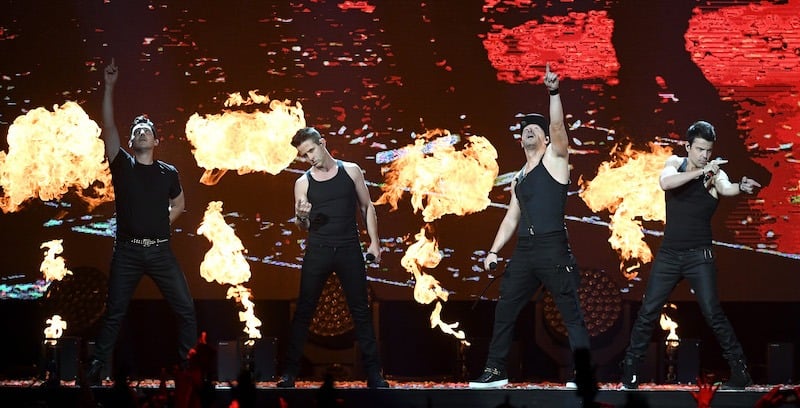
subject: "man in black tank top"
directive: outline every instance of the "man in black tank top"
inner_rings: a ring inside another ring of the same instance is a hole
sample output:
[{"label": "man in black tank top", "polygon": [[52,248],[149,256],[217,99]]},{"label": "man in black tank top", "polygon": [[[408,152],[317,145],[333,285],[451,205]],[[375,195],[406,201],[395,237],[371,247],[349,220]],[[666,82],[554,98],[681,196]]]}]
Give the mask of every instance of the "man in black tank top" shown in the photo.
[{"label": "man in black tank top", "polygon": [[136,117],[131,127],[128,145],[133,150],[133,156],[121,148],[119,133],[115,123],[113,108],[113,94],[118,75],[118,69],[113,60],[104,70],[105,86],[102,110],[103,114],[103,137],[106,153],[110,166],[115,194],[117,230],[109,277],[106,310],[103,327],[98,337],[92,359],[87,370],[87,379],[92,383],[98,383],[111,356],[116,339],[130,300],[143,275],[148,275],[154,281],[175,314],[179,323],[179,340],[178,357],[182,364],[186,363],[189,351],[197,342],[197,325],[193,300],[185,277],[170,247],[171,224],[185,209],[184,195],[179,180],[177,170],[171,165],[154,159],[154,149],[158,144],[153,123],[145,116]]},{"label": "man in black tank top", "polygon": [[[485,270],[494,269],[498,259],[497,254],[510,239],[516,237],[517,245],[502,278],[499,299],[496,306],[493,334],[484,371],[481,376],[469,383],[469,388],[482,389],[502,387],[507,384],[506,361],[513,337],[513,329],[520,311],[531,299],[541,284],[552,294],[565,325],[572,350],[589,349],[589,335],[585,325],[577,293],[580,275],[569,245],[564,220],[564,209],[569,181],[568,142],[562,105],[558,90],[558,77],[547,64],[544,81],[550,95],[550,124],[541,114],[526,115],[520,122],[521,144],[526,157],[526,164],[512,184],[511,201],[484,262]],[[576,385],[570,378],[566,385],[574,389]],[[567,369],[567,375],[572,375],[572,370]]]},{"label": "man in black tank top", "polygon": [[741,193],[753,194],[755,188],[761,185],[754,180],[744,176],[739,183],[732,183],[726,173],[719,167],[728,161],[720,159],[711,160],[711,151],[716,138],[714,126],[704,121],[698,121],[690,126],[687,132],[687,157],[670,156],[660,176],[660,187],[665,191],[666,209],[666,224],[663,241],[653,263],[640,310],[632,331],[630,341],[623,363],[622,385],[625,389],[634,389],[638,387],[637,367],[643,358],[649,345],[655,323],[670,293],[682,279],[687,279],[694,291],[702,313],[715,335],[731,368],[731,376],[722,388],[741,389],[752,384],[742,347],[720,305],[717,292],[717,274],[712,246],[711,219],[716,209],[720,196],[735,196]]},{"label": "man in black tank top", "polygon": [[334,159],[326,148],[326,141],[315,128],[300,129],[292,139],[292,145],[297,148],[299,156],[307,160],[312,167],[297,179],[294,188],[295,222],[301,228],[309,232],[302,266],[300,287],[284,364],[283,374],[277,384],[280,388],[294,387],[311,319],[326,281],[333,271],[339,277],[354,322],[356,335],[367,374],[367,385],[371,388],[387,388],[390,384],[383,378],[367,291],[366,267],[361,250],[356,213],[360,212],[365,222],[370,241],[366,258],[376,263],[380,261],[381,252],[376,213],[360,167],[356,164]]}]

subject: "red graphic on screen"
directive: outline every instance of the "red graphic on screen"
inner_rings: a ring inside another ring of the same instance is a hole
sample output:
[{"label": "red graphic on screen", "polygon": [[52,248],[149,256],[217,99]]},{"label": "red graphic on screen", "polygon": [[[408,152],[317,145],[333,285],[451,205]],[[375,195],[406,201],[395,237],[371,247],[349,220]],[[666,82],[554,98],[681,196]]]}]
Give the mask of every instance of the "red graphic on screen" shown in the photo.
[{"label": "red graphic on screen", "polygon": [[[800,131],[800,50],[800,4],[748,5],[719,8],[711,7],[695,9],[685,34],[686,49],[707,80],[717,89],[722,101],[729,101],[735,106],[739,135],[719,135],[724,141],[735,139],[744,143],[752,161],[761,165],[771,173],[771,180],[756,196],[738,198],[738,207],[726,216],[726,227],[733,232],[737,243],[764,250],[795,254],[800,252],[800,235],[793,232],[792,219],[800,213],[800,165],[794,151]],[[487,0],[483,8],[488,20],[494,24],[483,43],[499,80],[511,83],[535,83],[540,80],[545,62],[556,61],[555,67],[563,78],[593,82],[600,80],[610,87],[617,85],[619,68],[612,40],[614,21],[605,11],[572,12],[561,16],[548,16],[550,10],[525,1],[505,2]],[[655,76],[654,81],[664,91],[658,94],[663,103],[680,103],[680,97],[689,98],[693,96],[668,93],[669,85],[663,77]],[[501,14],[522,13],[531,17],[517,26],[504,26],[496,22]],[[734,183],[746,174],[729,165],[726,169]]]}]

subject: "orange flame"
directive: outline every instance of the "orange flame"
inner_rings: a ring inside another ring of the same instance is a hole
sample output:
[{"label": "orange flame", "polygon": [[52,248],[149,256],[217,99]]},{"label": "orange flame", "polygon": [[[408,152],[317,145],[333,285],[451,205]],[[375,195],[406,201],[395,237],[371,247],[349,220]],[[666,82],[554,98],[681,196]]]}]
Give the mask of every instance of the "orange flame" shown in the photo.
[{"label": "orange flame", "polygon": [[[407,189],[412,194],[411,202],[415,212],[422,210],[424,222],[431,222],[447,214],[463,215],[480,211],[486,208],[490,203],[488,196],[499,172],[496,150],[486,138],[478,136],[468,137],[469,143],[461,152],[448,143],[426,144],[426,140],[436,137],[449,135],[449,131],[437,129],[427,132],[416,139],[415,144],[403,148],[400,157],[392,162],[385,174],[385,183],[382,187],[383,193],[375,204],[390,204],[393,210],[397,210],[397,203]],[[430,154],[426,154],[427,147],[431,147]]]},{"label": "orange flame", "polygon": [[227,170],[236,170],[240,175],[255,172],[267,172],[274,175],[289,166],[296,157],[297,151],[290,143],[292,137],[298,129],[305,126],[304,114],[300,102],[291,107],[288,101],[271,100],[266,96],[258,95],[256,91],[249,91],[249,98],[244,98],[238,93],[230,94],[225,106],[246,106],[269,103],[269,111],[263,112],[257,109],[253,112],[235,111],[226,111],[221,114],[214,114],[203,117],[196,113],[191,116],[186,125],[186,136],[194,148],[193,153],[198,166],[206,169],[200,181],[207,185],[215,185]]},{"label": "orange flame", "polygon": [[430,317],[431,328],[439,327],[442,332],[452,335],[469,347],[470,343],[465,340],[466,334],[461,330],[455,330],[458,326],[459,322],[451,323],[442,322],[440,315],[442,308],[442,303],[447,301],[449,293],[440,286],[438,280],[422,271],[420,267],[431,268],[436,267],[442,259],[442,255],[435,240],[428,240],[425,233],[425,228],[422,228],[419,233],[415,235],[416,242],[409,247],[401,260],[401,264],[409,273],[413,274],[415,280],[414,297],[418,303],[427,304],[436,301],[435,308]]},{"label": "orange flame", "polygon": [[240,321],[245,322],[244,332],[248,335],[249,339],[262,338],[258,328],[262,323],[254,314],[254,304],[251,300],[251,291],[241,284],[250,280],[251,274],[249,265],[244,256],[246,250],[232,228],[226,223],[222,214],[222,201],[212,201],[208,205],[197,233],[206,237],[212,244],[200,266],[200,275],[209,282],[217,281],[218,283],[231,285],[227,292],[227,299],[234,298],[245,310],[239,313]]},{"label": "orange flame", "polygon": [[9,147],[8,153],[0,151],[0,210],[7,212],[17,212],[27,200],[38,198],[45,201],[60,199],[73,187],[80,198],[88,204],[90,211],[99,204],[113,200],[110,171],[104,156],[104,146],[100,137],[100,129],[76,102],[66,102],[62,106],[54,105],[52,112],[40,107],[16,118],[10,127],[7,138]]},{"label": "orange flame", "polygon": [[47,248],[43,261],[40,266],[40,271],[43,272],[44,276],[47,281],[60,281],[68,274],[73,274],[70,270],[66,268],[64,258],[60,256],[56,256],[63,252],[63,239],[58,239],[42,243],[39,248]]},{"label": "orange flame", "polygon": [[45,339],[50,340],[54,340],[59,338],[63,336],[63,332],[67,327],[67,322],[61,319],[61,316],[56,314],[51,317],[51,318],[46,320],[46,322],[49,326],[44,329]]},{"label": "orange flame", "polygon": [[236,302],[240,303],[243,306],[244,310],[239,312],[239,317],[240,321],[245,323],[244,331],[248,336],[248,344],[252,345],[252,339],[262,338],[259,328],[262,324],[261,320],[256,317],[254,311],[254,304],[251,299],[252,293],[249,289],[241,285],[237,285],[228,289],[226,297],[228,299],[234,298]]},{"label": "orange flame", "polygon": [[[676,331],[679,325],[667,315],[666,312],[662,312],[660,319],[660,325],[663,331],[669,331],[666,340],[666,344],[669,345],[670,341],[681,341]],[[673,304],[669,304],[664,306],[674,309],[678,308]]]},{"label": "orange flame", "polygon": [[[608,241],[619,254],[621,259],[620,268],[627,279],[634,279],[638,274],[637,270],[641,264],[650,262],[653,256],[650,247],[643,241],[642,220],[665,222],[665,212],[664,193],[659,186],[659,176],[666,160],[672,153],[671,147],[664,147],[650,143],[651,152],[632,150],[630,143],[622,152],[615,146],[611,153],[612,160],[601,163],[596,176],[592,181],[579,181],[583,190],[579,194],[589,208],[596,212],[603,210],[611,212],[610,230],[611,236]],[[625,266],[627,262],[632,260],[634,265]]]}]

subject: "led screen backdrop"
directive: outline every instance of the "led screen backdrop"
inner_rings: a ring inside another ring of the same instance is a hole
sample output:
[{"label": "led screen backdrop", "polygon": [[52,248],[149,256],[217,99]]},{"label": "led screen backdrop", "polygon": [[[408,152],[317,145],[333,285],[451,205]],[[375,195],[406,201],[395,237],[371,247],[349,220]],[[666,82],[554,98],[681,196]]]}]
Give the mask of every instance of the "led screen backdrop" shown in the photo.
[{"label": "led screen backdrop", "polygon": [[[627,299],[640,298],[650,266],[647,257],[658,249],[664,225],[657,213],[664,200],[654,178],[668,154],[686,155],[679,140],[690,123],[702,118],[715,124],[719,137],[713,155],[730,160],[723,168],[735,182],[745,174],[765,185],[756,195],[723,199],[714,221],[721,299],[743,301],[800,300],[796,287],[800,241],[794,227],[800,203],[796,141],[800,131],[800,2],[588,1],[560,2],[496,1],[231,1],[222,2],[6,1],[0,7],[0,119],[3,212],[0,216],[2,296],[42,291],[42,243],[61,238],[66,266],[107,270],[113,244],[114,206],[108,201],[96,203],[73,190],[44,199],[19,200],[18,187],[79,165],[66,161],[71,153],[83,158],[90,148],[75,142],[98,136],[103,68],[113,57],[121,71],[116,93],[116,117],[123,134],[134,116],[146,112],[156,123],[160,141],[156,157],[178,167],[188,206],[174,226],[173,245],[197,299],[224,298],[227,287],[200,277],[200,266],[212,243],[197,231],[209,202],[221,201],[223,220],[241,241],[255,298],[290,299],[296,295],[304,234],[293,225],[292,185],[308,166],[296,160],[289,144],[272,144],[282,119],[267,115],[288,109],[322,132],[334,157],[361,164],[374,201],[390,188],[400,192],[395,205],[377,204],[384,262],[367,270],[375,297],[389,300],[412,299],[414,275],[401,265],[402,258],[420,237],[435,243],[441,261],[421,272],[436,278],[453,299],[474,299],[505,266],[487,274],[480,266],[509,202],[509,181],[523,164],[516,114],[547,111],[548,96],[541,80],[546,62],[558,73],[571,144],[572,179],[565,221],[581,268],[605,272]],[[390,176],[416,140],[424,137],[423,162],[433,162],[434,151],[445,150],[465,160],[461,165],[423,170],[420,162],[404,170],[436,178],[424,191],[390,183]],[[288,162],[269,169],[200,156],[227,153],[235,156],[289,154]],[[430,207],[438,201],[459,202],[476,195],[477,208],[436,212]],[[488,170],[466,175],[477,163],[498,169],[487,188],[481,187]],[[160,297],[149,280],[136,292],[138,297]],[[497,156],[479,160],[470,155],[486,144]],[[692,297],[686,287],[674,293],[677,299]],[[484,293],[489,298],[497,297],[497,282]],[[612,237],[631,238],[630,243],[609,243]],[[510,257],[512,242],[500,254]]]}]

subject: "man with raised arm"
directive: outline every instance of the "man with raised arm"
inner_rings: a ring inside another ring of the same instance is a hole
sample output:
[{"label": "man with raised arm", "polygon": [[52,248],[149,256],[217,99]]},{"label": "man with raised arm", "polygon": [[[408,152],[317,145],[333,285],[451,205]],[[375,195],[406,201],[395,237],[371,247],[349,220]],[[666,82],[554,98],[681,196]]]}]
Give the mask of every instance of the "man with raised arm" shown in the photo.
[{"label": "man with raised arm", "polygon": [[[510,239],[516,238],[517,244],[501,280],[500,297],[496,306],[493,334],[484,371],[479,377],[468,384],[473,389],[499,388],[507,384],[506,360],[512,342],[514,325],[520,312],[541,285],[550,291],[561,314],[572,351],[589,348],[590,338],[584,322],[577,291],[580,280],[580,273],[568,241],[564,217],[568,186],[570,182],[569,155],[569,144],[559,92],[559,79],[547,63],[544,83],[549,93],[549,122],[543,115],[531,114],[524,116],[520,122],[521,146],[527,162],[512,182],[511,201],[484,262],[486,271],[497,263],[498,253]],[[573,380],[566,384],[571,388],[577,387]]]},{"label": "man with raised arm", "polygon": [[182,364],[188,359],[188,353],[197,340],[197,325],[193,300],[185,277],[170,247],[171,225],[183,211],[185,206],[184,195],[175,166],[154,159],[154,149],[159,143],[153,122],[144,115],[136,117],[131,125],[127,143],[133,154],[121,148],[120,137],[114,118],[114,90],[120,72],[113,60],[104,70],[105,85],[102,109],[103,119],[102,135],[111,172],[116,204],[116,237],[110,270],[104,324],[98,337],[92,358],[87,369],[87,378],[90,383],[97,383],[110,358],[129,303],[142,276],[147,275],[154,281],[176,316],[179,324],[179,338],[178,357]]}]

